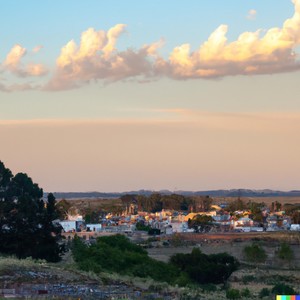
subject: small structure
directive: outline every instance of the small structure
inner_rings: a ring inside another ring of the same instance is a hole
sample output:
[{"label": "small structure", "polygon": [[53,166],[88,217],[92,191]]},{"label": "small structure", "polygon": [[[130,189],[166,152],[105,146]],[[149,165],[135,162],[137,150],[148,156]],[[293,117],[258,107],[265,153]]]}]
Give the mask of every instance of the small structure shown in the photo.
[{"label": "small structure", "polygon": [[86,224],[86,230],[89,231],[96,232],[100,232],[102,229],[102,224]]},{"label": "small structure", "polygon": [[65,232],[70,232],[77,231],[75,232],[81,231],[84,227],[84,223],[83,221],[69,220],[65,220],[63,221],[59,221],[59,223],[62,227]]},{"label": "small structure", "polygon": [[292,231],[300,231],[300,224],[291,224],[290,229]]},{"label": "small structure", "polygon": [[243,217],[241,218],[240,218],[236,221],[234,223],[234,228],[239,227],[249,227],[253,226],[254,223],[253,220],[248,217]]}]

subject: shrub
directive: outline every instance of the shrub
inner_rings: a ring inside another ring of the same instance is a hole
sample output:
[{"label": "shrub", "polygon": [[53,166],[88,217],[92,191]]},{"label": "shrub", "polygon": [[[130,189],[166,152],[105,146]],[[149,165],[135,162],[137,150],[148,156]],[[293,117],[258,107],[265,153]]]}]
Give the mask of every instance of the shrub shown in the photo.
[{"label": "shrub", "polygon": [[240,299],[241,297],[240,291],[236,289],[228,289],[226,292],[226,298],[229,299]]},{"label": "shrub", "polygon": [[242,282],[245,284],[249,284],[247,283],[251,282],[255,281],[255,277],[252,275],[246,275],[242,277]]},{"label": "shrub", "polygon": [[195,282],[202,284],[211,283],[217,284],[220,283],[224,283],[228,279],[232,272],[236,270],[239,264],[237,260],[232,256],[226,253],[222,253],[209,255],[203,254],[198,248],[194,248],[191,254],[177,254],[172,256],[170,260],[171,263],[182,271],[187,273],[190,278]]},{"label": "shrub", "polygon": [[124,275],[134,276],[143,278],[150,277],[155,280],[160,281],[165,281],[169,283],[175,282],[178,272],[176,268],[170,264],[164,263],[150,258],[145,250],[138,246],[130,242],[128,238],[122,235],[113,235],[115,236],[101,237],[97,239],[96,243],[88,247],[78,238],[74,238],[72,249],[74,259],[80,269],[87,271],[91,271],[97,274],[104,270]]},{"label": "shrub", "polygon": [[269,296],[270,294],[270,290],[267,288],[262,288],[260,292],[259,293],[259,298],[263,298]]},{"label": "shrub", "polygon": [[279,283],[275,285],[272,289],[272,293],[279,295],[291,295],[296,294],[296,291],[290,286],[283,283]]},{"label": "shrub", "polygon": [[281,244],[278,252],[278,256],[279,258],[284,260],[291,261],[293,259],[294,255],[294,254],[289,244],[288,244],[284,242],[284,243]]},{"label": "shrub", "polygon": [[200,285],[200,287],[202,290],[202,292],[207,292],[209,293],[217,291],[217,286],[214,284],[203,284],[205,285]]},{"label": "shrub", "polygon": [[252,243],[254,244],[245,247],[243,251],[246,259],[250,262],[257,263],[262,263],[266,261],[267,255],[265,251],[261,246],[256,243]]},{"label": "shrub", "polygon": [[249,289],[247,288],[243,289],[241,292],[241,296],[246,298],[250,298],[251,297],[251,293]]}]

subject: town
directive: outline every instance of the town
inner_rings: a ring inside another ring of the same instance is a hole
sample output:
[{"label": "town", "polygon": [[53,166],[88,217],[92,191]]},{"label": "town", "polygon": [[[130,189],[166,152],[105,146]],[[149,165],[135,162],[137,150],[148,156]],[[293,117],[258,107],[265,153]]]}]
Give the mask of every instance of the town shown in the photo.
[{"label": "town", "polygon": [[[67,203],[68,208],[63,215],[66,218],[59,220],[66,237],[72,238],[76,235],[80,236],[86,239],[103,235],[107,235],[117,233],[122,233],[129,236],[136,235],[169,235],[176,233],[225,233],[250,232],[300,231],[300,214],[298,205],[281,204],[279,200],[275,200],[269,205],[252,201],[247,203],[242,199],[238,197],[230,201],[217,202],[216,200],[208,196],[199,196],[192,199],[187,199],[183,196],[174,194],[166,196],[156,193],[142,199],[136,195],[126,195],[121,197],[120,202],[119,209],[114,211],[99,211],[98,215],[83,208],[76,208],[76,201],[72,200],[68,201],[64,200],[59,201],[57,205],[59,207]],[[157,198],[154,207],[149,207],[148,211],[144,210],[145,203],[155,197]],[[179,210],[159,208],[163,206],[170,206],[172,198]],[[97,200],[83,200],[87,203],[93,202],[95,204]],[[94,217],[91,219],[91,212]],[[112,201],[108,199],[107,202]]]}]

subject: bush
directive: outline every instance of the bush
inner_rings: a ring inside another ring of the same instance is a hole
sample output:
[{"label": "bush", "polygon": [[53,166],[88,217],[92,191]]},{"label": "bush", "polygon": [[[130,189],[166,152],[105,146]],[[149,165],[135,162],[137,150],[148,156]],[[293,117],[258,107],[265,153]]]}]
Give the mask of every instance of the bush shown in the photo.
[{"label": "bush", "polygon": [[178,268],[183,272],[187,273],[191,280],[200,284],[215,283],[213,284],[223,283],[227,280],[232,273],[236,270],[239,264],[237,260],[232,256],[226,253],[222,253],[209,255],[203,254],[198,248],[194,248],[191,254],[177,254],[172,256],[170,260],[171,264]]},{"label": "bush", "polygon": [[241,295],[244,299],[244,296],[246,298],[250,298],[251,297],[251,293],[249,289],[247,288],[246,288],[241,291]]},{"label": "bush", "polygon": [[144,222],[139,221],[139,222],[136,223],[136,230],[150,232],[148,231],[152,228],[148,225],[145,225]]},{"label": "bush", "polygon": [[266,297],[270,295],[270,290],[267,288],[262,288],[259,294],[259,298],[262,298]]},{"label": "bush", "polygon": [[279,283],[275,285],[272,289],[272,293],[279,295],[292,295],[297,293],[292,287],[283,283]]},{"label": "bush", "polygon": [[203,284],[205,285],[200,285],[200,287],[202,290],[202,292],[207,292],[209,293],[217,291],[217,286],[213,284]]},{"label": "bush", "polygon": [[245,258],[250,262],[255,263],[263,263],[266,261],[267,255],[264,249],[259,245],[255,243],[251,244],[253,245],[247,246],[243,250]]},{"label": "bush", "polygon": [[229,299],[240,299],[241,297],[240,291],[236,289],[228,289],[226,292],[226,298]]},{"label": "bush", "polygon": [[278,253],[278,257],[281,259],[288,261],[291,261],[293,259],[294,255],[294,254],[289,244],[285,243],[282,243],[280,246]]},{"label": "bush", "polygon": [[91,271],[97,274],[104,270],[110,272],[114,272],[119,274],[139,277],[143,278],[150,277],[155,280],[170,283],[174,283],[178,274],[178,270],[172,265],[151,259],[143,248],[130,242],[128,238],[122,235],[114,235],[107,237],[101,237],[97,239],[96,243],[88,247],[77,237],[73,241],[72,249],[73,257],[79,268],[85,271]]},{"label": "bush", "polygon": [[242,282],[245,284],[249,284],[247,283],[251,282],[255,281],[255,277],[252,275],[246,275],[242,277]]}]

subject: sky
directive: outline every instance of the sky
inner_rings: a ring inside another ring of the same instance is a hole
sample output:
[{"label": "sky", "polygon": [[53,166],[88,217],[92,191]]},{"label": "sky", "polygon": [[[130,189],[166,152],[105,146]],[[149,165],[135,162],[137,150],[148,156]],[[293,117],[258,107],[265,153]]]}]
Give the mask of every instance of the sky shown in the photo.
[{"label": "sky", "polygon": [[167,189],[175,192],[181,190],[237,189],[242,188],[288,190],[299,189],[300,141],[298,134],[300,130],[300,0],[225,0],[188,0],[140,1],[136,0],[42,1],[1,0],[0,8],[0,159],[14,173],[25,172],[47,192],[91,191],[120,192],[144,189],[156,190]]}]

